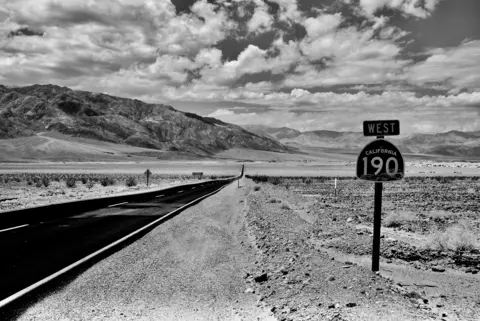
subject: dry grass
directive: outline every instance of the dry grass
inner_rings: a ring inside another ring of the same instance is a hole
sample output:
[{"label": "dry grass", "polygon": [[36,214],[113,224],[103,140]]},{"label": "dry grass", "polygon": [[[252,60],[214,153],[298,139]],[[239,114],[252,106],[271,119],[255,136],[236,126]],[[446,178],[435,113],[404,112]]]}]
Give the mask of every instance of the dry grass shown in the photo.
[{"label": "dry grass", "polygon": [[449,250],[458,251],[467,251],[476,250],[480,249],[480,243],[476,235],[469,226],[467,221],[463,220],[457,224],[448,228],[444,232],[439,231],[434,233],[430,235],[428,243],[426,244],[426,248],[434,250],[445,251]]},{"label": "dry grass", "polygon": [[399,211],[397,212],[389,212],[385,218],[383,220],[383,225],[387,227],[400,227],[405,224],[411,222],[417,221],[418,219],[414,213],[410,211]]},{"label": "dry grass", "polygon": [[434,221],[439,223],[444,222],[450,218],[451,218],[457,215],[456,214],[451,212],[445,211],[438,210],[434,211],[430,211],[430,212],[426,214],[426,216]]},{"label": "dry grass", "polygon": [[281,207],[281,209],[290,210],[291,209],[289,205],[285,203],[283,203]]}]

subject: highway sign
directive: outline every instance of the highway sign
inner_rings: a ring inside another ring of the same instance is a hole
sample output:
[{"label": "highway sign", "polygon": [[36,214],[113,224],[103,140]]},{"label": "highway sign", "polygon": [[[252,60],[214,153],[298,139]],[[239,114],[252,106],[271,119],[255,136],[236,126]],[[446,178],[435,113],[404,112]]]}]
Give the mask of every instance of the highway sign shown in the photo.
[{"label": "highway sign", "polygon": [[376,182],[395,181],[403,178],[405,169],[403,157],[397,147],[391,143],[383,139],[378,139],[365,146],[359,155],[357,160],[356,173],[359,179]]},{"label": "highway sign", "polygon": [[398,120],[377,120],[373,121],[363,121],[363,128],[364,136],[385,136],[400,135],[400,125]]}]

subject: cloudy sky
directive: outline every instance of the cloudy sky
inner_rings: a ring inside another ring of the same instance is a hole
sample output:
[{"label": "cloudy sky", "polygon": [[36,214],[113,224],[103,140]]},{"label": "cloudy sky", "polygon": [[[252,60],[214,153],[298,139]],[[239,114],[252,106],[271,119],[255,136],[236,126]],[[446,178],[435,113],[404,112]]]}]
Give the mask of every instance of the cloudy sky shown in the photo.
[{"label": "cloudy sky", "polygon": [[286,126],[300,130],[324,129],[361,131],[362,121],[370,119],[400,119],[403,133],[480,130],[480,0],[137,0],[0,0],[0,83],[6,85],[54,84],[154,102],[169,104],[178,109],[214,117],[237,124],[262,124],[274,127]]}]

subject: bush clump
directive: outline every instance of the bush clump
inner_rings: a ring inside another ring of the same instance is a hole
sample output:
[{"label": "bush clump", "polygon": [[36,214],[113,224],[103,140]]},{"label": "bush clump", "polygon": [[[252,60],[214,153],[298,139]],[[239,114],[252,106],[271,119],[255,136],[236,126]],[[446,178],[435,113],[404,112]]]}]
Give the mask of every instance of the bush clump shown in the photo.
[{"label": "bush clump", "polygon": [[281,207],[281,209],[290,210],[291,209],[289,205],[285,203],[283,203]]},{"label": "bush clump", "polygon": [[86,185],[87,188],[89,189],[93,188],[95,183],[94,182],[93,180],[89,180]]},{"label": "bush clump", "polygon": [[105,187],[108,186],[114,185],[115,184],[115,180],[111,177],[104,177],[100,179],[100,184]]},{"label": "bush clump", "polygon": [[137,181],[135,177],[132,176],[127,178],[125,183],[127,187],[132,187],[137,185]]},{"label": "bush clump", "polygon": [[69,188],[75,188],[76,186],[76,181],[74,177],[68,177],[66,180],[66,186]]},{"label": "bush clump", "polygon": [[255,186],[254,187],[254,191],[258,191],[262,188],[261,187],[257,185]]},{"label": "bush clump", "polygon": [[401,211],[397,212],[392,212],[388,213],[386,217],[383,221],[383,225],[387,227],[400,227],[403,225],[417,220],[417,218],[414,213],[413,213],[409,211]]},{"label": "bush clump", "polygon": [[42,184],[46,187],[48,187],[50,185],[50,181],[49,177],[45,176],[42,178]]},{"label": "bush clump", "polygon": [[271,179],[270,183],[274,185],[279,185],[281,182],[280,178],[276,177],[275,177]]},{"label": "bush clump", "polygon": [[440,223],[442,223],[446,221],[451,218],[452,218],[457,214],[450,212],[444,211],[440,211],[436,210],[438,211],[431,211],[426,215],[435,222]]},{"label": "bush clump", "polygon": [[462,220],[457,224],[449,227],[443,232],[439,231],[434,233],[430,235],[428,242],[425,246],[429,249],[441,251],[445,251],[449,250],[457,252],[463,252],[476,250],[480,250],[480,244],[479,240],[474,232],[469,226],[468,221]]}]

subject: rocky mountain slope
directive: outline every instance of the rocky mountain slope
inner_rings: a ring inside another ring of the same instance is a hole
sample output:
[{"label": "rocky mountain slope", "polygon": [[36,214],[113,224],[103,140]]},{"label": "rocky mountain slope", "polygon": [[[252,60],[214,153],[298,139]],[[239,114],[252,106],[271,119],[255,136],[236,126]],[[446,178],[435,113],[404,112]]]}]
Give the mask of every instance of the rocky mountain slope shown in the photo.
[{"label": "rocky mountain slope", "polygon": [[[388,138],[404,153],[427,154],[450,156],[469,157],[480,157],[480,131],[472,132],[450,131],[445,133],[429,134],[415,134],[400,138],[392,136]],[[288,128],[272,128],[264,126],[243,126],[248,130],[255,132],[256,134],[274,138],[280,142],[292,146],[300,146],[357,150],[363,148],[372,138],[363,136],[362,132],[342,132],[323,130],[301,132]]]},{"label": "rocky mountain slope", "polygon": [[0,85],[0,139],[30,136],[47,131],[56,131],[64,134],[109,142],[176,152],[180,151],[200,155],[210,155],[232,148],[242,148],[281,152],[289,151],[289,148],[270,138],[256,135],[238,126],[226,123],[216,119],[179,111],[170,106],[159,104],[149,104],[138,100],[115,97],[104,94],[73,90],[69,88],[52,85],[35,85],[26,87],[10,88]]}]

